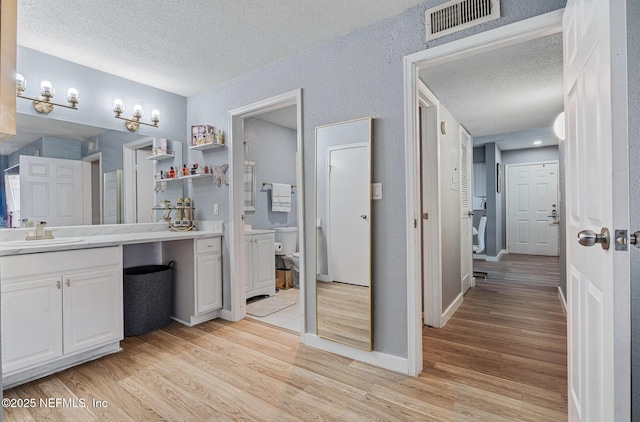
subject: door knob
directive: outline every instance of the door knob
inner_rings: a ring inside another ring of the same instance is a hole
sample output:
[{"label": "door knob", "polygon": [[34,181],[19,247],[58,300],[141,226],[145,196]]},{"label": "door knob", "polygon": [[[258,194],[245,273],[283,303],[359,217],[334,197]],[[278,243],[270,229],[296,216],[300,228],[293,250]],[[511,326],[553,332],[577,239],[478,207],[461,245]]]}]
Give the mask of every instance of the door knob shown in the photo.
[{"label": "door knob", "polygon": [[366,220],[367,218],[368,217],[364,214],[359,216],[361,217],[361,218]]},{"label": "door knob", "polygon": [[601,233],[597,234],[590,230],[583,230],[578,233],[578,243],[584,246],[593,246],[597,243],[601,244],[602,249],[607,250],[609,249],[610,241],[610,234],[607,228],[602,228]]},{"label": "door knob", "polygon": [[467,213],[469,217],[473,216],[475,214],[471,211],[467,211],[469,212]]},{"label": "door knob", "polygon": [[629,236],[630,238],[630,244],[634,245],[635,247],[640,248],[640,231],[637,231],[635,232]]}]

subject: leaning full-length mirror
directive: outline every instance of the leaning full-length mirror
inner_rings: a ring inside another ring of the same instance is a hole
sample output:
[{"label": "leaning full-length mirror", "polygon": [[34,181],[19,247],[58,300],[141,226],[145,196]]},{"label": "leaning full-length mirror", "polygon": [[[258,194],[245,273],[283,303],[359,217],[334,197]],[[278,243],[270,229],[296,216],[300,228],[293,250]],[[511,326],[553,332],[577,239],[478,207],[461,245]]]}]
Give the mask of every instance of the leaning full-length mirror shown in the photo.
[{"label": "leaning full-length mirror", "polygon": [[372,118],[364,118],[345,122],[316,127],[316,190],[315,194],[316,236],[316,298],[317,336],[366,350],[372,350],[371,311],[371,149]]}]

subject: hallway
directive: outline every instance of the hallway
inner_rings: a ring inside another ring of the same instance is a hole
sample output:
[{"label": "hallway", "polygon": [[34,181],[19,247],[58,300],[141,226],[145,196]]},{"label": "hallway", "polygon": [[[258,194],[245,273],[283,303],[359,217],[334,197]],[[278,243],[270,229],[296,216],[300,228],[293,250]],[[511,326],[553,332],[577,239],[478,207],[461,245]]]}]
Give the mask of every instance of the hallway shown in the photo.
[{"label": "hallway", "polygon": [[448,379],[451,390],[448,394],[456,398],[454,408],[467,409],[472,414],[485,417],[489,420],[509,420],[554,421],[567,420],[566,319],[558,296],[559,262],[557,257],[548,257],[508,254],[499,262],[474,261],[474,270],[488,272],[488,279],[476,278],[476,286],[468,291],[461,306],[443,329],[424,328],[423,333],[424,369],[421,377],[436,377]]}]

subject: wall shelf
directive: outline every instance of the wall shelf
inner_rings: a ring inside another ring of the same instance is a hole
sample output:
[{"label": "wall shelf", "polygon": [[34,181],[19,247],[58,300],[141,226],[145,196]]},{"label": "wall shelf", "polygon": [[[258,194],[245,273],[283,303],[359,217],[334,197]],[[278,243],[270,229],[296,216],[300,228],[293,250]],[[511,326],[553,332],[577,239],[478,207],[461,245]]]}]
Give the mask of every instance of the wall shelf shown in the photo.
[{"label": "wall shelf", "polygon": [[197,150],[201,151],[206,150],[218,148],[225,147],[225,144],[221,144],[213,142],[202,144],[190,146],[189,147],[190,150]]},{"label": "wall shelf", "polygon": [[145,158],[148,160],[160,161],[161,160],[171,159],[175,158],[175,155],[174,154],[170,154],[165,153],[161,154],[157,154],[148,156]]},{"label": "wall shelf", "polygon": [[183,176],[171,178],[160,179],[156,179],[156,181],[164,182],[173,181],[202,178],[205,177],[213,177],[213,173],[208,173],[206,174],[199,174]]}]

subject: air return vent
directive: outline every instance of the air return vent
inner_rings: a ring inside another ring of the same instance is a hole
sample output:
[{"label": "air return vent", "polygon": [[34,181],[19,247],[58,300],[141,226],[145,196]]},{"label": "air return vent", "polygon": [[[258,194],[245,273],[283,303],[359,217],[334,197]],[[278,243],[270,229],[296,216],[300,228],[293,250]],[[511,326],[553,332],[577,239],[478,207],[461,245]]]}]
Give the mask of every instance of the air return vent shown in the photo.
[{"label": "air return vent", "polygon": [[426,39],[427,41],[489,21],[500,17],[500,5],[499,0],[453,0],[436,7],[429,9],[425,12],[426,30]]}]

